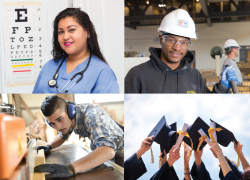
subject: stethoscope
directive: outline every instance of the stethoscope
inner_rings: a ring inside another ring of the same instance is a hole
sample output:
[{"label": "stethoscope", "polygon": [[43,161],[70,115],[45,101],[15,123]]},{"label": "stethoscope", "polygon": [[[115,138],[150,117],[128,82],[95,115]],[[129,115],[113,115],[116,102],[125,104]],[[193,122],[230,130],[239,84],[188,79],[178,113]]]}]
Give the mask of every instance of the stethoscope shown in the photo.
[{"label": "stethoscope", "polygon": [[69,81],[63,88],[60,92],[60,90],[58,86],[55,85],[57,84],[57,81],[56,80],[59,74],[58,72],[63,63],[67,56],[64,57],[64,58],[57,69],[53,77],[53,79],[49,80],[48,83],[50,87],[54,87],[55,86],[60,93],[63,93],[63,91],[68,84],[78,75],[82,75],[81,76],[69,89],[64,91],[64,93],[68,93],[69,90],[75,85],[83,78],[83,74],[87,69],[90,63],[91,57],[91,53],[87,64],[84,70],[73,75],[71,79]]}]

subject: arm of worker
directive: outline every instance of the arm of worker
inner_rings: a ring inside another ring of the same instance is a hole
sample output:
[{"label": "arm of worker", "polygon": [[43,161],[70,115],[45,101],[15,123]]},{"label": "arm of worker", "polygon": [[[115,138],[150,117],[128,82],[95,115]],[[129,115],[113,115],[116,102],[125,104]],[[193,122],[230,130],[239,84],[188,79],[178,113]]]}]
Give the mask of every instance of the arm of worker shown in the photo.
[{"label": "arm of worker", "polygon": [[213,89],[213,93],[228,93],[232,92],[229,90],[232,88],[231,83],[231,81],[235,81],[236,85],[238,84],[238,80],[235,69],[234,69],[232,65],[228,66],[222,71],[221,79],[219,83],[215,84]]},{"label": "arm of worker", "polygon": [[34,168],[34,172],[38,172],[40,173],[44,172],[48,172],[50,173],[45,175],[46,178],[67,178],[75,175],[80,172],[88,170],[95,167],[112,158],[115,156],[115,152],[113,148],[104,146],[102,146],[97,148],[86,156],[75,161],[71,163],[65,164],[44,164],[37,166]]},{"label": "arm of worker", "polygon": [[38,150],[43,149],[44,149],[45,156],[46,155],[48,155],[52,149],[53,149],[61,145],[65,142],[65,138],[64,140],[60,135],[57,135],[49,144],[45,146],[41,146],[37,147],[37,153],[38,151]]},{"label": "arm of worker", "polygon": [[49,144],[51,145],[52,149],[53,149],[57,147],[58,147],[63,144],[66,140],[64,139],[59,135],[57,135]]},{"label": "arm of worker", "polygon": [[242,151],[243,145],[244,144],[241,144],[238,140],[237,147],[235,141],[234,143],[234,148],[237,154],[239,154],[239,157],[244,171],[245,170],[249,167],[250,167],[250,166],[244,155]]},{"label": "arm of worker", "polygon": [[232,170],[228,164],[226,159],[225,158],[221,149],[217,143],[213,143],[211,147],[211,148],[216,154],[219,160],[221,167],[224,177],[226,177],[227,174],[231,171],[232,171]]},{"label": "arm of worker", "polygon": [[78,160],[71,163],[74,168],[76,173],[79,173],[93,168],[111,159],[115,156],[115,152],[113,148],[105,146],[101,146],[99,147],[98,147],[86,156],[83,157]]}]

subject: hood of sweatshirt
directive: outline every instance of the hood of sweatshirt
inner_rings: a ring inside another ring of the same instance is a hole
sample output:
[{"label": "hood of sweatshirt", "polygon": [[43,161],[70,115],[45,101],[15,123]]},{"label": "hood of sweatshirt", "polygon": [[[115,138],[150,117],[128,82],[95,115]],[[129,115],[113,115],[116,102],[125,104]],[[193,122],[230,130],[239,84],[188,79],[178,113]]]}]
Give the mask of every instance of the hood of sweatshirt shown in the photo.
[{"label": "hood of sweatshirt", "polygon": [[180,64],[177,69],[173,70],[166,64],[160,59],[161,55],[161,48],[156,48],[150,47],[149,50],[151,54],[150,56],[150,60],[153,66],[159,70],[164,72],[167,71],[172,72],[170,71],[178,72],[189,68],[194,62],[194,54],[193,56],[192,52],[188,51],[187,52],[183,59],[181,60]]}]

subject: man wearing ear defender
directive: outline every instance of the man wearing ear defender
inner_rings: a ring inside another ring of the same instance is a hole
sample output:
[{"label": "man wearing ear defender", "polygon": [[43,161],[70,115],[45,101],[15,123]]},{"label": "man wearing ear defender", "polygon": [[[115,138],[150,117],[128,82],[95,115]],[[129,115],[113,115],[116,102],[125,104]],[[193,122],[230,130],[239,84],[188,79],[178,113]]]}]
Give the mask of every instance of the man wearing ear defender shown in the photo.
[{"label": "man wearing ear defender", "polygon": [[56,148],[65,142],[73,131],[83,137],[88,137],[91,141],[91,148],[93,151],[86,156],[79,159],[66,165],[58,164],[46,164],[35,167],[35,172],[50,172],[50,174],[46,175],[46,178],[66,178],[74,175],[77,173],[85,171],[95,167],[113,158],[118,165],[123,166],[124,164],[124,158],[123,150],[124,136],[122,127],[115,122],[100,106],[92,104],[86,104],[76,105],[73,103],[67,102],[62,98],[55,95],[52,95],[45,98],[44,102],[42,103],[41,110],[49,124],[58,131],[58,134],[53,141],[46,146],[39,146],[36,150],[44,149],[45,155],[49,154],[51,150]]},{"label": "man wearing ear defender", "polygon": [[[196,68],[191,67],[194,62],[194,55],[189,50],[192,45],[192,40],[196,40],[195,24],[188,12],[182,9],[177,9],[166,15],[162,21],[160,26],[158,29],[160,40],[161,48],[157,48],[149,47],[150,54],[150,60],[144,63],[134,67],[129,71],[125,78],[125,93],[186,93],[190,94],[201,93],[210,93],[203,80],[200,72]],[[235,71],[232,66],[228,66],[223,70],[220,82],[214,85],[213,89],[213,93],[230,93],[231,84],[230,81],[234,80],[237,85],[237,77]]]}]

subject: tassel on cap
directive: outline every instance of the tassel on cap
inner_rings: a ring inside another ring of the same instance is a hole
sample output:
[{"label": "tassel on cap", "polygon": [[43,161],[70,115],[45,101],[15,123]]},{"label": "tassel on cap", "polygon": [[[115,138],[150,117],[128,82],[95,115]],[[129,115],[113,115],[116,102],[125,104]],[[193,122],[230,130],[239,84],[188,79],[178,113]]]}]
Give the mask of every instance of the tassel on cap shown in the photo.
[{"label": "tassel on cap", "polygon": [[154,159],[153,154],[152,147],[150,148],[151,150],[151,163],[154,163]]},{"label": "tassel on cap", "polygon": [[176,132],[180,135],[178,136],[183,135],[189,138],[190,138],[191,144],[191,149],[188,155],[189,158],[193,150],[193,143],[191,138],[188,134],[187,132],[183,132],[179,130],[179,131]]},{"label": "tassel on cap", "polygon": [[216,143],[215,138],[214,140],[213,132],[215,131],[219,132],[223,129],[221,127],[219,128],[214,129],[213,127],[210,127],[208,131],[210,138],[212,143]]}]

